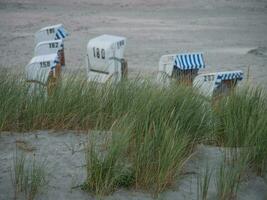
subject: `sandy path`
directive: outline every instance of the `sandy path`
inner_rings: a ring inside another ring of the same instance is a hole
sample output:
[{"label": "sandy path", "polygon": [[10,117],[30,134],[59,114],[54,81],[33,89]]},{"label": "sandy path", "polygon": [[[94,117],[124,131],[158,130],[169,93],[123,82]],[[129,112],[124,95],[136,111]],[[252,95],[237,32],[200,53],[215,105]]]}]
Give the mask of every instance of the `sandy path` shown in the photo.
[{"label": "sandy path", "polygon": [[[71,35],[66,42],[66,53],[67,71],[80,71],[85,73],[85,63],[86,45],[89,39],[104,33],[126,36],[128,39],[126,53],[129,63],[130,72],[132,76],[139,72],[152,77],[157,70],[159,58],[163,54],[176,52],[199,51],[204,52],[208,67],[205,71],[210,71],[242,69],[246,72],[249,65],[252,82],[267,85],[267,2],[263,0],[219,0],[204,0],[200,1],[188,0],[153,0],[149,1],[137,0],[105,0],[101,1],[91,0],[61,0],[57,1],[49,0],[0,0],[0,66],[23,70],[33,55],[34,43],[33,34],[41,27],[52,24],[61,23],[70,31]],[[247,53],[254,49],[251,53]]]}]

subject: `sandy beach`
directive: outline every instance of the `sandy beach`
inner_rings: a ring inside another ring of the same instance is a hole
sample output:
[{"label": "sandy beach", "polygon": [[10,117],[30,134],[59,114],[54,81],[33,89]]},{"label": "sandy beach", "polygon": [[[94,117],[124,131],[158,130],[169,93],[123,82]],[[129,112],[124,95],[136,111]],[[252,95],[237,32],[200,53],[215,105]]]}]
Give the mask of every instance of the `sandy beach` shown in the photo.
[{"label": "sandy beach", "polygon": [[126,56],[128,60],[130,76],[134,77],[138,74],[154,77],[157,70],[160,56],[168,53],[189,52],[203,52],[207,66],[205,70],[209,72],[240,69],[244,71],[246,76],[249,67],[249,80],[254,84],[267,85],[267,36],[267,2],[263,0],[236,0],[232,1],[226,0],[205,0],[201,1],[185,0],[153,0],[149,1],[137,0],[105,0],[101,1],[91,0],[79,0],[75,1],[67,0],[54,1],[50,0],[0,0],[0,68],[6,67],[10,69],[23,71],[25,66],[33,56],[34,45],[34,33],[42,27],[62,22],[71,35],[65,43],[66,65],[66,72],[80,72],[85,75],[85,64],[86,46],[90,38],[103,34],[113,34],[127,37]]}]

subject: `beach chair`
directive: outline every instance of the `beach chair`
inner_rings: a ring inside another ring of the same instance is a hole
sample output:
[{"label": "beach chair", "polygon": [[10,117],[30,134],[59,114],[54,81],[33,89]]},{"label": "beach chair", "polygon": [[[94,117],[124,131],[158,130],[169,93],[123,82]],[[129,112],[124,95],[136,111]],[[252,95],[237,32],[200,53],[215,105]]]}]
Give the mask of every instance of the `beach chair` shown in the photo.
[{"label": "beach chair", "polygon": [[65,40],[69,34],[65,29],[62,24],[58,24],[56,25],[48,26],[41,29],[35,33],[35,44],[37,44],[41,42],[55,40]]},{"label": "beach chair", "polygon": [[34,56],[26,67],[26,80],[30,85],[31,83],[30,89],[30,93],[33,92],[34,88],[36,88],[36,86],[42,86],[47,88],[48,96],[52,91],[56,84],[58,79],[60,78],[61,70],[61,65],[58,59],[58,55],[56,54],[50,54],[46,55]]},{"label": "beach chair", "polygon": [[52,54],[58,54],[58,56],[61,66],[65,66],[65,61],[64,48],[64,44],[62,39],[58,40],[55,40],[39,42],[36,46],[34,52],[34,56],[38,56]]},{"label": "beach chair", "polygon": [[230,94],[232,90],[236,87],[243,78],[243,72],[239,70],[237,71],[227,71],[211,73],[203,74],[197,76],[194,80],[193,85],[199,89],[200,93],[206,96],[212,97],[212,98],[216,99],[226,95]]},{"label": "beach chair", "polygon": [[102,35],[92,39],[88,42],[87,49],[87,71],[88,81],[92,81],[100,83],[104,83],[108,81],[114,82],[114,83],[118,82],[127,77],[128,69],[127,62],[124,58],[124,50],[126,43],[126,38],[117,36],[109,35]]},{"label": "beach chair", "polygon": [[171,80],[175,80],[179,83],[192,86],[194,78],[198,75],[199,68],[200,69],[205,68],[205,64],[202,53],[183,53],[181,54],[175,54],[165,55],[160,58],[159,65],[159,69],[157,79],[158,82],[166,84],[169,84]]}]

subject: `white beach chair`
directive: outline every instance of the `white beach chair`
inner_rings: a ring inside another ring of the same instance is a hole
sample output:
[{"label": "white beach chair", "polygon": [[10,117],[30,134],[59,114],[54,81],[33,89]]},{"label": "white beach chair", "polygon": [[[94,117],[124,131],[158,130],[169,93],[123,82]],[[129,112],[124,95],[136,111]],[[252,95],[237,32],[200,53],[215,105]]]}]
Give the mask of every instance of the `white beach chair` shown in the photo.
[{"label": "white beach chair", "polygon": [[205,68],[205,64],[202,53],[184,53],[180,54],[175,54],[165,55],[160,58],[159,65],[157,80],[160,83],[169,84],[172,79],[174,79],[180,82],[192,85],[194,79],[198,74],[199,69]]},{"label": "white beach chair", "polygon": [[41,86],[47,87],[48,93],[49,93],[51,88],[55,85],[56,81],[60,76],[61,70],[61,66],[58,59],[58,55],[56,54],[47,54],[49,55],[44,55],[33,57],[29,63],[26,67],[26,81],[31,84],[30,88],[30,92],[31,94],[38,84],[38,88],[41,84]]},{"label": "white beach chair", "polygon": [[243,78],[243,72],[239,70],[237,71],[227,71],[211,73],[203,74],[197,76],[194,80],[193,85],[199,89],[200,93],[206,96],[213,97],[219,96],[221,95],[225,95],[229,94],[230,91],[236,87]]},{"label": "white beach chair", "polygon": [[35,44],[37,44],[41,42],[55,40],[65,40],[69,34],[65,29],[62,24],[58,24],[56,25],[48,26],[41,29],[35,33]]},{"label": "white beach chair", "polygon": [[126,38],[117,36],[107,35],[102,35],[93,39],[88,42],[87,49],[87,69],[88,81],[92,81],[100,83],[104,83],[108,81],[115,82],[119,82],[123,78],[127,76],[127,63],[124,58],[124,49],[126,45]]},{"label": "white beach chair", "polygon": [[34,56],[38,56],[52,54],[58,54],[58,56],[61,66],[65,66],[65,61],[64,48],[64,44],[62,39],[58,40],[55,40],[39,42],[36,46],[34,52]]}]

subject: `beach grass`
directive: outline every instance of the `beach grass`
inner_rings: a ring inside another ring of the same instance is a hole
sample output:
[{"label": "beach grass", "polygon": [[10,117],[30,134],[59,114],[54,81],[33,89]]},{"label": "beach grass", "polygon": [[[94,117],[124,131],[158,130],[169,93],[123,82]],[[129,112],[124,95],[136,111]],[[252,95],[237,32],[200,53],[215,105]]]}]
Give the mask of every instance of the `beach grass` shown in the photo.
[{"label": "beach grass", "polygon": [[223,98],[220,102],[218,106],[215,110],[215,136],[221,146],[229,147],[242,148],[243,152],[251,158],[248,164],[251,164],[259,174],[266,168],[267,150],[267,98],[266,94],[264,90],[259,88],[251,89],[253,88],[245,88],[227,97]]},{"label": "beach grass", "polygon": [[[242,149],[247,158],[244,162],[261,174],[266,168],[267,142],[267,112],[266,95],[263,89],[257,89],[248,88],[235,92],[213,104],[211,99],[202,96],[193,88],[187,86],[172,84],[167,88],[157,86],[150,81],[139,78],[133,80],[123,81],[117,84],[106,83],[101,85],[84,80],[74,76],[70,76],[63,78],[48,96],[45,88],[31,89],[29,84],[24,81],[21,77],[2,73],[0,88],[0,131],[30,131],[44,129],[64,130],[68,129],[85,131],[94,130],[101,131],[105,137],[109,138],[104,151],[100,151],[98,145],[100,139],[93,139],[88,142],[86,153],[86,165],[87,175],[83,188],[98,195],[105,195],[120,187],[133,187],[143,189],[158,194],[174,183],[179,177],[187,160],[191,157],[197,144],[205,143],[238,149]],[[217,181],[218,189],[222,188],[218,196],[224,196],[224,183],[228,183],[223,178],[225,174],[236,175],[241,169],[230,170],[225,166],[221,166]],[[204,179],[202,197],[206,198],[209,178],[207,173]]]},{"label": "beach grass", "polygon": [[28,156],[24,154],[26,153],[16,151],[12,168],[11,169],[11,175],[12,181],[14,188],[14,196],[15,200],[17,198],[19,194],[23,194],[26,199],[29,200],[33,200],[42,189],[48,182],[45,160],[39,160],[34,157],[36,156]]},{"label": "beach grass", "polygon": [[104,195],[114,191],[117,187],[126,187],[130,186],[133,182],[133,173],[131,168],[127,164],[127,160],[125,156],[127,141],[127,137],[116,134],[110,132],[109,134],[105,133],[106,136],[100,140],[97,133],[95,137],[91,135],[90,139],[86,148],[86,169],[87,175],[85,183],[82,185],[82,189],[92,192],[98,196]]},{"label": "beach grass", "polygon": [[213,169],[210,168],[208,164],[207,165],[204,171],[198,176],[197,181],[198,188],[197,199],[200,200],[206,200],[208,199],[209,189],[211,182],[211,178],[213,174]]},{"label": "beach grass", "polygon": [[248,164],[247,156],[241,152],[237,151],[236,147],[232,149],[230,148],[230,149],[225,151],[224,154],[224,161],[222,162],[217,170],[216,182],[215,183],[217,191],[217,198],[221,200],[235,200],[238,198],[237,193],[243,178],[244,178],[246,171],[248,168],[247,164]]}]

